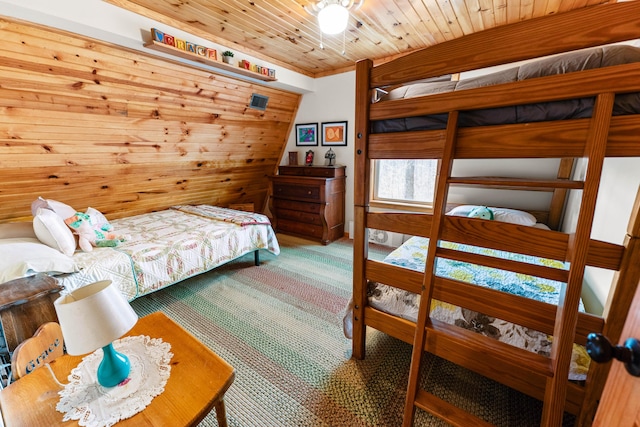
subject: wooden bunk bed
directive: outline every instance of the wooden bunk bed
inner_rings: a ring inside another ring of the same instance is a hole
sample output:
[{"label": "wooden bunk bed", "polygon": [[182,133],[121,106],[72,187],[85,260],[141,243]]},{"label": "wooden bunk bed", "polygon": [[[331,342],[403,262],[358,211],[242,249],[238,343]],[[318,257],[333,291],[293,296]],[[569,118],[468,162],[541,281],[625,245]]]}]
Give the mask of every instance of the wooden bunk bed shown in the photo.
[{"label": "wooden bunk bed", "polygon": [[[576,414],[577,425],[590,425],[609,367],[591,362],[586,381],[579,383],[567,381],[573,343],[584,345],[588,332],[601,332],[617,343],[640,276],[640,242],[640,195],[636,199],[622,246],[591,239],[591,230],[604,157],[640,157],[640,114],[613,115],[615,94],[640,92],[640,62],[412,98],[376,101],[377,88],[391,88],[419,80],[634,39],[640,35],[640,2],[600,5],[492,29],[440,44],[374,67],[370,59],[356,63],[356,115],[355,182],[362,183],[355,188],[353,323],[353,357],[365,358],[365,332],[367,325],[414,345],[406,405],[404,426],[412,425],[416,407],[426,410],[455,425],[487,424],[418,388],[422,352],[428,351],[543,401],[542,425],[560,426],[564,410]],[[582,198],[575,230],[569,233],[505,223],[446,215],[448,189],[453,185],[530,190],[555,191],[547,219],[557,224],[567,191],[578,191]],[[434,272],[437,257],[506,269],[538,277],[558,277],[557,272],[522,263],[503,263],[484,256],[448,250],[437,245],[441,240],[565,261],[570,267],[560,275],[563,285],[558,305],[551,305],[437,276]],[[375,211],[370,208],[371,161],[379,159],[440,159],[432,214]],[[550,357],[542,356],[430,318],[427,308],[433,298],[541,331],[554,337]],[[591,118],[467,127],[457,126],[463,112],[580,98],[594,98]],[[563,158],[557,180],[490,177],[455,177],[450,173],[456,159],[526,159]],[[368,228],[430,238],[423,272],[415,272],[368,258]],[[416,323],[397,317],[370,306],[366,292],[370,282],[382,283],[421,295],[421,302]],[[578,312],[584,271],[587,264],[616,272],[602,317]],[[404,131],[388,133],[373,131],[379,121],[446,113],[445,129]],[[586,158],[588,162],[585,179],[568,179],[572,159]]]}]

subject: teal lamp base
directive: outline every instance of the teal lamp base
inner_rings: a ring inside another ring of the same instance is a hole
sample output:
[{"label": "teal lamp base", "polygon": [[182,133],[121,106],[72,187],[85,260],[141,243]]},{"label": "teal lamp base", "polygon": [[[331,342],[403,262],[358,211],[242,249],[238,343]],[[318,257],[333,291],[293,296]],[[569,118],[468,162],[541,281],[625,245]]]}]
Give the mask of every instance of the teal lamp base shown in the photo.
[{"label": "teal lamp base", "polygon": [[128,358],[126,355],[116,352],[111,343],[103,347],[103,359],[100,364],[97,371],[97,377],[99,384],[105,387],[113,387],[119,384],[127,378],[130,372],[130,363]]}]

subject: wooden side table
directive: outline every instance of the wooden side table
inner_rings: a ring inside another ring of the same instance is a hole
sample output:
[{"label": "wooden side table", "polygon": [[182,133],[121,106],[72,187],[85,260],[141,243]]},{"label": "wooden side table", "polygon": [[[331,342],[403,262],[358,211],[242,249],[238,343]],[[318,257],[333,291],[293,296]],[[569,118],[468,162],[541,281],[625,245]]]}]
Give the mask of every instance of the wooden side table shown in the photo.
[{"label": "wooden side table", "polygon": [[[215,408],[219,426],[226,427],[227,423],[224,401],[224,394],[231,385],[235,376],[234,368],[162,312],[156,312],[139,319],[137,323],[126,336],[146,335],[152,338],[160,338],[171,345],[172,358],[170,376],[162,393],[154,398],[146,408],[132,417],[118,422],[118,427],[149,425],[154,426],[195,426]],[[62,424],[63,414],[55,410],[59,397],[57,393],[60,389],[47,368],[39,368],[11,384],[0,392],[0,409],[6,426],[52,426],[61,425],[78,426],[76,420]],[[67,354],[54,360],[50,365],[57,379],[66,384],[69,373],[82,361],[82,356],[71,356]]]},{"label": "wooden side table", "polygon": [[18,279],[0,284],[0,318],[4,335],[9,352],[11,352],[24,340],[31,337],[42,324],[52,321],[58,321],[53,303],[63,288],[56,279],[45,274],[39,274],[32,277]]}]

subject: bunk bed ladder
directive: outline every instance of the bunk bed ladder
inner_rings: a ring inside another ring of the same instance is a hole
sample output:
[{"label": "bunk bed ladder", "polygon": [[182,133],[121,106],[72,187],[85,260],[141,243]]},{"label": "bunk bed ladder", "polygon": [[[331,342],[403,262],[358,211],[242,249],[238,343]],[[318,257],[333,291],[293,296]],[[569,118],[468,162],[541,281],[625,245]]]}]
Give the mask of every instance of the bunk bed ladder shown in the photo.
[{"label": "bunk bed ladder", "polygon": [[615,93],[604,93],[597,96],[589,128],[585,149],[585,156],[588,162],[579,214],[575,232],[570,236],[567,259],[570,264],[568,280],[565,288],[562,290],[556,316],[551,354],[551,360],[553,376],[547,379],[541,425],[546,426],[561,426],[567,387],[567,381],[571,358],[573,340],[577,323],[577,316],[594,214],[606,149]]},{"label": "bunk bed ladder", "polygon": [[436,182],[435,199],[422,287],[420,305],[416,324],[403,421],[403,427],[409,427],[413,425],[416,407],[429,412],[455,425],[466,426],[471,425],[482,426],[489,425],[482,420],[462,411],[432,394],[419,389],[421,366],[429,321],[429,313],[435,281],[435,266],[438,241],[445,210],[450,178],[455,154],[455,147],[457,132],[458,111],[451,111],[448,118],[444,148]]},{"label": "bunk bed ladder", "polygon": [[[562,287],[555,322],[552,347],[541,422],[541,426],[561,426],[564,410],[573,343],[576,329],[578,309],[597,195],[605,154],[614,97],[614,93],[605,93],[597,96],[587,136],[584,155],[588,162],[586,174],[584,179],[582,197],[576,231],[570,236],[566,259],[570,263],[566,285]],[[445,142],[440,169],[437,176],[435,199],[419,310],[415,331],[403,423],[403,427],[412,427],[416,407],[425,410],[455,426],[490,426],[487,422],[419,388],[422,357],[430,326],[430,310],[435,278],[435,266],[449,187],[452,180],[451,173],[455,152],[458,112],[449,112]]]}]

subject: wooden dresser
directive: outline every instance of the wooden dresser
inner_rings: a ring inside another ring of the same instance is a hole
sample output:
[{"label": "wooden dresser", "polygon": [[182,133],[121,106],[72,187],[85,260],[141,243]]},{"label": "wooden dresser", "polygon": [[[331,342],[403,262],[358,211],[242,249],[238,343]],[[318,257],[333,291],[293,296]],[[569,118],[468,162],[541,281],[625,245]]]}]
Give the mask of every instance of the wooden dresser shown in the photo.
[{"label": "wooden dresser", "polygon": [[271,211],[274,216],[275,231],[317,239],[323,244],[327,244],[344,236],[345,196],[345,166],[280,166],[278,175],[272,177],[272,198]]}]

